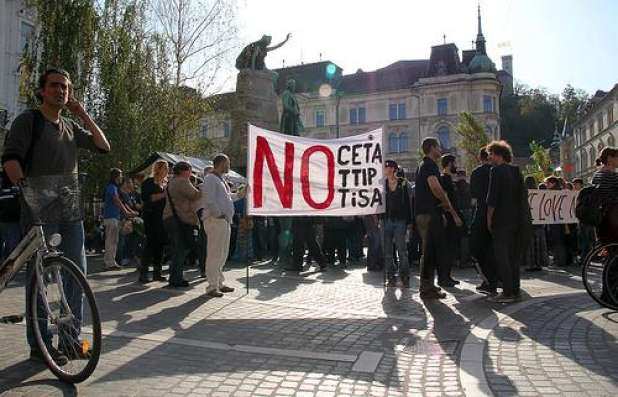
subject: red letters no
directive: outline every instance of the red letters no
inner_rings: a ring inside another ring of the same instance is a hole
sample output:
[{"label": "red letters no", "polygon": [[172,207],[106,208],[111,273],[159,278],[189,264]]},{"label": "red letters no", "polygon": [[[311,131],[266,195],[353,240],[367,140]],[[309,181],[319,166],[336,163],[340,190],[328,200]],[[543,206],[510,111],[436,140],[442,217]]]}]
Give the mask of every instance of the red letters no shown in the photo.
[{"label": "red letters no", "polygon": [[[301,181],[303,197],[308,205],[315,209],[325,209],[329,207],[334,198],[335,189],[334,188],[335,160],[333,154],[327,146],[321,145],[309,147],[303,154],[301,165]],[[328,193],[326,199],[321,203],[317,203],[311,198],[309,175],[309,161],[312,154],[317,152],[321,152],[325,154],[327,159],[327,183]]]},{"label": "red letters no", "polygon": [[254,208],[261,208],[263,205],[263,177],[264,159],[266,162],[283,208],[292,208],[293,198],[293,176],[294,154],[294,144],[289,142],[285,143],[285,157],[283,182],[272,152],[266,139],[258,135],[256,145],[256,157],[254,165],[253,182],[253,192]]}]

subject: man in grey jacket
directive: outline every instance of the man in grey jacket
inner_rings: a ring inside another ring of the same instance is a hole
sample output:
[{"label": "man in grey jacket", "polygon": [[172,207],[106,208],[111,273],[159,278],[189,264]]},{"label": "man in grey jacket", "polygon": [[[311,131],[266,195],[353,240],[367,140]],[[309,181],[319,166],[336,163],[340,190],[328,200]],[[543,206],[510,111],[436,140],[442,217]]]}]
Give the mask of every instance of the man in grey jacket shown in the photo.
[{"label": "man in grey jacket", "polygon": [[243,197],[246,193],[244,189],[237,194],[233,194],[222,176],[230,171],[230,160],[226,154],[217,154],[213,160],[214,171],[205,177],[205,181],[201,186],[204,208],[202,219],[207,238],[206,274],[209,284],[206,290],[207,295],[213,297],[221,297],[225,293],[234,291],[234,289],[223,284],[224,278],[222,270],[227,258],[229,249],[232,219],[234,214],[234,207],[233,202]]}]

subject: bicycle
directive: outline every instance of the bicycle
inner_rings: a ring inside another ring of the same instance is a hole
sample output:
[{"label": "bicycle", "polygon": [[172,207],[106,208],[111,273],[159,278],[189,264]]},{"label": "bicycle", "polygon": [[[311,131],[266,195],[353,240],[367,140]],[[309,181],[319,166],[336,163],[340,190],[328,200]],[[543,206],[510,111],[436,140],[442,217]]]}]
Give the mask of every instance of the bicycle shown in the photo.
[{"label": "bicycle", "polygon": [[584,261],[582,268],[582,279],[586,290],[593,299],[602,306],[614,310],[618,310],[618,243],[611,243],[607,244],[598,244],[589,252]]},{"label": "bicycle", "polygon": [[[94,295],[80,267],[57,250],[62,241],[62,236],[56,232],[46,237],[41,220],[35,222],[23,239],[0,266],[0,294],[25,265],[32,261],[28,269],[26,283],[31,283],[30,294],[26,300],[26,315],[38,347],[48,368],[62,381],[69,383],[79,383],[87,379],[94,371],[98,363],[101,350],[101,327],[99,315]],[[0,199],[14,199],[19,196],[33,214],[32,206],[46,200],[47,205],[38,207],[43,209],[40,213],[54,214],[54,206],[65,201],[67,196],[76,192],[71,188],[64,188],[54,197],[46,190],[44,200],[29,200],[23,189],[12,188],[0,190]],[[67,357],[68,362],[56,362],[49,350],[54,346]],[[55,208],[57,212],[64,209]]]}]

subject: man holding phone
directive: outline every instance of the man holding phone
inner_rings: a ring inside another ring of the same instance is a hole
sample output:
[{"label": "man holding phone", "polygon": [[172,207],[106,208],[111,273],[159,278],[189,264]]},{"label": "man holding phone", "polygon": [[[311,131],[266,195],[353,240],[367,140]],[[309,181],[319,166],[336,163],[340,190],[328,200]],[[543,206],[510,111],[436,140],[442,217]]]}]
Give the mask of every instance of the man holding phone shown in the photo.
[{"label": "man holding phone", "polygon": [[[104,134],[84,108],[73,96],[72,86],[68,72],[61,69],[48,69],[39,77],[36,95],[41,102],[39,109],[26,110],[16,117],[6,138],[2,160],[3,167],[11,182],[15,185],[22,186],[25,182],[34,189],[46,180],[62,180],[71,181],[75,187],[78,183],[78,149],[84,149],[106,153],[110,151],[110,145]],[[86,273],[86,261],[84,245],[85,236],[81,214],[75,214],[70,211],[60,211],[65,219],[58,219],[57,222],[46,223],[43,227],[46,234],[60,233],[63,238],[59,249]],[[58,364],[63,365],[67,363],[67,356],[78,351],[70,346],[59,346],[59,351],[50,345],[49,352]],[[43,356],[36,343],[30,324],[27,326],[27,340],[31,348],[31,358],[41,360]],[[71,285],[65,285],[70,299],[69,303],[74,313],[81,313],[82,297],[70,293]],[[63,109],[67,109],[84,124],[85,129],[74,121],[61,115]],[[51,345],[51,337],[46,329],[41,329],[44,339]],[[30,284],[26,283],[27,305],[31,297]],[[33,267],[31,262],[28,266],[28,274],[33,274]],[[73,208],[79,208],[79,203],[66,203]],[[71,200],[79,200],[79,195],[72,195]]]}]

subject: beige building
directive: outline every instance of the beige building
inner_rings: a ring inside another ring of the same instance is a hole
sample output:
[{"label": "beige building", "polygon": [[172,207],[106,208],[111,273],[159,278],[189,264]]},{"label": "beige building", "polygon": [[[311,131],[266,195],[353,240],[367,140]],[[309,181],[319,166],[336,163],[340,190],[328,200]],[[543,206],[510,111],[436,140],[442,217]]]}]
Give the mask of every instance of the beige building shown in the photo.
[{"label": "beige building", "polygon": [[573,128],[574,134],[574,151],[575,175],[581,177],[588,181],[596,169],[595,161],[598,157],[601,150],[606,146],[615,146],[618,138],[618,124],[615,115],[618,115],[618,83],[609,92],[599,91],[591,98],[586,107],[586,112],[584,116],[576,122]]},{"label": "beige building", "polygon": [[[278,75],[276,90],[281,95],[288,80],[293,78],[297,83],[297,97],[300,107],[305,136],[322,139],[348,136],[382,127],[384,131],[383,151],[385,158],[395,159],[409,173],[414,171],[420,158],[419,142],[426,137],[435,137],[439,139],[444,149],[457,154],[458,138],[456,127],[461,112],[472,112],[485,127],[490,138],[500,138],[499,100],[504,86],[512,86],[512,75],[504,70],[498,71],[486,52],[479,9],[477,42],[474,49],[464,51],[461,55],[456,45],[451,43],[432,46],[429,59],[399,61],[378,70],[367,72],[359,70],[355,73],[344,75],[342,69],[333,63],[328,61],[300,65],[274,70]],[[205,117],[203,134],[214,143],[216,149],[223,149],[229,140],[230,130],[230,112],[220,108],[220,112]],[[512,57],[504,57],[505,69],[512,70]],[[219,96],[218,100],[234,94],[230,93]]]}]

